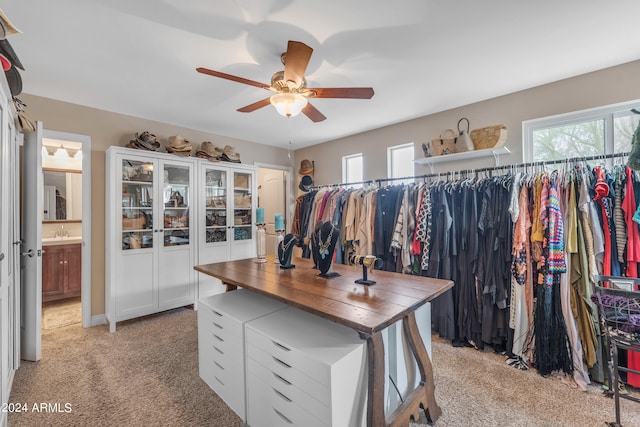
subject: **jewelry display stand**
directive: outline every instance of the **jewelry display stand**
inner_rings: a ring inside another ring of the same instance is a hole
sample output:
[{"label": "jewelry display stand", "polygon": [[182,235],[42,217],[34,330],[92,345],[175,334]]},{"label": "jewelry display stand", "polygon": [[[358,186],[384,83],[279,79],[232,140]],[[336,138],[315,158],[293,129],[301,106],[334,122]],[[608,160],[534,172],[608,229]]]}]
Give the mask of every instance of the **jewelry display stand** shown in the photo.
[{"label": "jewelry display stand", "polygon": [[[284,239],[284,234],[285,230],[275,230],[275,254],[278,255],[278,248],[280,244]],[[276,264],[280,263],[278,256],[277,255],[273,262]]]},{"label": "jewelry display stand", "polygon": [[294,234],[290,233],[285,236],[278,246],[278,259],[280,263],[280,268],[285,269],[295,268],[295,265],[291,264],[291,260],[294,247],[298,239],[296,238]]},{"label": "jewelry display stand", "polygon": [[257,223],[256,225],[257,229],[256,234],[256,243],[257,247],[256,250],[256,254],[257,258],[256,258],[255,262],[260,263],[266,263],[266,225],[263,223]]},{"label": "jewelry display stand", "polygon": [[368,279],[368,270],[372,270],[376,267],[380,267],[382,263],[382,260],[372,255],[362,256],[356,255],[350,256],[350,263],[354,265],[362,265],[363,275],[362,279],[355,280],[354,282],[358,284],[362,284],[368,286],[376,284],[376,282]]},{"label": "jewelry display stand", "polygon": [[317,224],[312,240],[312,253],[314,260],[320,271],[319,277],[328,278],[340,277],[340,273],[332,272],[330,271],[334,252],[340,234],[340,230],[334,226],[330,221]]}]

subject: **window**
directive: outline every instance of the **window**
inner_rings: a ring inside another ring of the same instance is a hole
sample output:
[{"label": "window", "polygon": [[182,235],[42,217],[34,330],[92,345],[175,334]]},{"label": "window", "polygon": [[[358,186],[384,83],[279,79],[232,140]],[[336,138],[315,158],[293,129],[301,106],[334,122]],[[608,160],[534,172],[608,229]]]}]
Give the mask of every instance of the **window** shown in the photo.
[{"label": "window", "polygon": [[525,161],[559,160],[569,158],[627,152],[631,151],[631,140],[634,132],[640,121],[640,115],[631,112],[631,108],[639,108],[640,100],[637,101],[607,106],[523,122],[523,133]]},{"label": "window", "polygon": [[363,156],[361,152],[356,154],[349,155],[347,156],[343,156],[342,161],[342,182],[344,183],[359,182],[363,181]]},{"label": "window", "polygon": [[[414,143],[408,143],[406,144],[398,145],[387,148],[387,176],[390,178],[400,178],[414,175]],[[394,184],[399,183],[408,183],[413,182],[413,179],[402,180],[394,181]]]}]

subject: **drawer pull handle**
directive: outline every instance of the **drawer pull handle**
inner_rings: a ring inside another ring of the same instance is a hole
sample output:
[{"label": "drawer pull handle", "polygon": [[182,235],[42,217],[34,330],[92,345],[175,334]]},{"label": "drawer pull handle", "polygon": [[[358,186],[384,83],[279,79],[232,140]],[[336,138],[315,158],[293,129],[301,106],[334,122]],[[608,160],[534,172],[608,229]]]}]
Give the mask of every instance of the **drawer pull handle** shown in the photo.
[{"label": "drawer pull handle", "polygon": [[279,359],[274,356],[272,356],[275,362],[287,368],[291,368],[291,365],[288,364]]},{"label": "drawer pull handle", "polygon": [[224,355],[224,352],[216,347],[215,345],[214,348],[214,349],[221,354]]},{"label": "drawer pull handle", "polygon": [[287,385],[291,385],[291,382],[290,382],[284,378],[279,375],[275,373],[272,374],[279,380]]},{"label": "drawer pull handle", "polygon": [[220,384],[224,386],[225,384],[216,376],[213,377],[220,383]]},{"label": "drawer pull handle", "polygon": [[277,414],[284,420],[288,423],[290,424],[294,424],[293,423],[290,419],[285,416],[280,412],[277,409],[273,408],[273,409],[275,412]]},{"label": "drawer pull handle", "polygon": [[220,325],[214,322],[212,322],[214,326],[215,326],[220,329],[224,329],[223,326]]},{"label": "drawer pull handle", "polygon": [[215,361],[214,360],[214,364],[220,368],[220,369],[224,370],[225,368],[221,365]]},{"label": "drawer pull handle", "polygon": [[290,349],[283,345],[277,342],[272,340],[272,343],[277,347],[286,351],[290,351]]},{"label": "drawer pull handle", "polygon": [[213,313],[220,317],[224,316],[223,315],[223,314],[216,311],[217,310],[212,310]]},{"label": "drawer pull handle", "polygon": [[224,341],[224,339],[215,334],[212,334],[216,339],[222,342]]},{"label": "drawer pull handle", "polygon": [[283,399],[288,402],[292,402],[292,400],[282,393],[276,389],[272,387],[272,388],[278,396],[279,396]]}]

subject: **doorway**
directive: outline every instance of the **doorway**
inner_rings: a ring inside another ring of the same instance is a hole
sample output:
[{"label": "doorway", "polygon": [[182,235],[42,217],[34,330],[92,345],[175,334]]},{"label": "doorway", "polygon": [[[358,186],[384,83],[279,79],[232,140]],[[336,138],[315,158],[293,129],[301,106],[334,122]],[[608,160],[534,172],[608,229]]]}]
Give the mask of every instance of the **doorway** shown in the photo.
[{"label": "doorway", "polygon": [[79,323],[84,327],[91,327],[91,283],[90,276],[91,256],[90,221],[91,217],[90,164],[90,140],[89,136],[44,130],[42,144],[43,200],[42,235],[43,254],[42,261],[42,329],[53,329]]},{"label": "doorway", "polygon": [[291,231],[292,208],[290,209],[291,192],[290,185],[291,168],[277,165],[262,164],[256,163],[258,167],[257,182],[258,180],[258,206],[264,208],[264,215],[266,226],[266,250],[267,256],[276,256],[275,214],[284,214],[285,235]]}]

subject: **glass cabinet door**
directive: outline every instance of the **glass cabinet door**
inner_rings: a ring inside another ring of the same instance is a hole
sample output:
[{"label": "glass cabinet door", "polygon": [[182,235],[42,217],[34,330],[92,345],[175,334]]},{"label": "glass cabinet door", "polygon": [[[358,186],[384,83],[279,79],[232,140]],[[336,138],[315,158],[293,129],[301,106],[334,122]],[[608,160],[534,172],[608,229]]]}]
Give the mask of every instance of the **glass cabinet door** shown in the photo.
[{"label": "glass cabinet door", "polygon": [[153,247],[153,172],[153,161],[132,160],[124,158],[122,164],[122,250],[133,250]]},{"label": "glass cabinet door", "polygon": [[205,172],[205,195],[206,199],[205,214],[205,243],[227,242],[227,229],[229,225],[227,219],[227,172],[223,170],[207,169]]},{"label": "glass cabinet door", "polygon": [[189,222],[190,202],[189,198],[190,190],[190,168],[186,166],[168,164],[164,164],[162,169],[163,177],[162,191],[163,199],[163,222],[164,234],[163,238],[164,246],[169,246],[188,245],[190,241],[189,230]]},{"label": "glass cabinet door", "polygon": [[249,173],[237,172],[233,172],[233,187],[234,197],[233,224],[234,228],[233,239],[235,241],[247,240],[252,239],[252,195],[251,191],[252,183],[252,175]]}]

